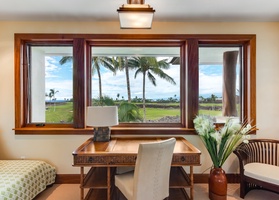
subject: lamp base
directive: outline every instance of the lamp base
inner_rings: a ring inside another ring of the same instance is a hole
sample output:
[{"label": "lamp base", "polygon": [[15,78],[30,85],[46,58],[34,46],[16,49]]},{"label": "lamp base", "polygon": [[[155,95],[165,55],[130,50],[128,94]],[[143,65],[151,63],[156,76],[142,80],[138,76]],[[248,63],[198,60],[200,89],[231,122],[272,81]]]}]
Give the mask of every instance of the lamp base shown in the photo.
[{"label": "lamp base", "polygon": [[110,127],[95,127],[94,130],[94,134],[93,141],[100,142],[106,142],[110,141],[110,137],[111,133]]}]

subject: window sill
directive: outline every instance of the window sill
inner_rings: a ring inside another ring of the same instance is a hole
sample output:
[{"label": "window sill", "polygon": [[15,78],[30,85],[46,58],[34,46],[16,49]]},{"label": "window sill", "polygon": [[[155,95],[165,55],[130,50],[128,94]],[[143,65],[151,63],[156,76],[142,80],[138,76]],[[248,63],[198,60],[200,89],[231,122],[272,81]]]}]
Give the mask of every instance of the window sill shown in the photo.
[{"label": "window sill", "polygon": [[37,127],[25,127],[21,128],[16,128],[12,129],[14,130],[16,135],[55,135],[84,135],[91,134],[92,136],[92,129],[88,129],[80,128],[82,129],[68,128],[55,128]]},{"label": "window sill", "polygon": [[[195,130],[193,129],[182,128],[168,127],[113,127],[111,130],[111,134],[114,135],[168,135],[191,135],[196,134]],[[36,127],[25,127],[21,128],[14,128],[13,131],[14,129],[16,135],[70,135],[92,135],[93,133],[92,128],[82,128],[78,129],[72,128],[56,128]]]}]

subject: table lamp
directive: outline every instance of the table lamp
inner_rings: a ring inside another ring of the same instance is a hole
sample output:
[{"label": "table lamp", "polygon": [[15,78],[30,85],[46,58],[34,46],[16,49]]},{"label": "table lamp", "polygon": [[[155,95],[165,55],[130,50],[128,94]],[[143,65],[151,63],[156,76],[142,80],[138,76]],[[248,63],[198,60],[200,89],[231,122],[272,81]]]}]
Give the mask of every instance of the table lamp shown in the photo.
[{"label": "table lamp", "polygon": [[99,142],[106,142],[110,140],[111,131],[110,128],[111,126],[118,125],[118,110],[117,106],[90,106],[88,107],[87,108],[87,119],[86,121],[88,126],[92,126],[95,128],[93,129],[94,135],[93,140]]}]

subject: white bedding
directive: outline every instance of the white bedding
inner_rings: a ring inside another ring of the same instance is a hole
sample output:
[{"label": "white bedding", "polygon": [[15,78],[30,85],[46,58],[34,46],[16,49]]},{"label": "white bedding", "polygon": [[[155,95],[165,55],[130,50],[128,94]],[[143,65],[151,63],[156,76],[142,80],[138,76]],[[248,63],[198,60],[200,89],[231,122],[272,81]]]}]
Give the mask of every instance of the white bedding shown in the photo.
[{"label": "white bedding", "polygon": [[56,172],[55,168],[49,164],[43,161],[33,160],[0,160],[0,200],[32,200],[34,197],[45,189],[47,185],[53,184],[55,182]]}]

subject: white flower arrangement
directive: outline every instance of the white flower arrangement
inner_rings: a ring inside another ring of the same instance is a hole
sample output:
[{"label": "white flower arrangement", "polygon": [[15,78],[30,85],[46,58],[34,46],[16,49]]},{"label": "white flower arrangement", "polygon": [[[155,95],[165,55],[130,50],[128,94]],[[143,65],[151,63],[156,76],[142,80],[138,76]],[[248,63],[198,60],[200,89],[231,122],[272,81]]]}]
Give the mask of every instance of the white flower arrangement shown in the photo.
[{"label": "white flower arrangement", "polygon": [[221,168],[224,163],[229,156],[235,149],[241,142],[248,143],[251,135],[247,135],[256,128],[247,123],[241,124],[229,118],[222,128],[216,129],[213,118],[209,116],[201,115],[195,118],[193,122],[194,122],[194,126],[201,139],[205,146],[208,151],[213,163],[214,167]]}]

